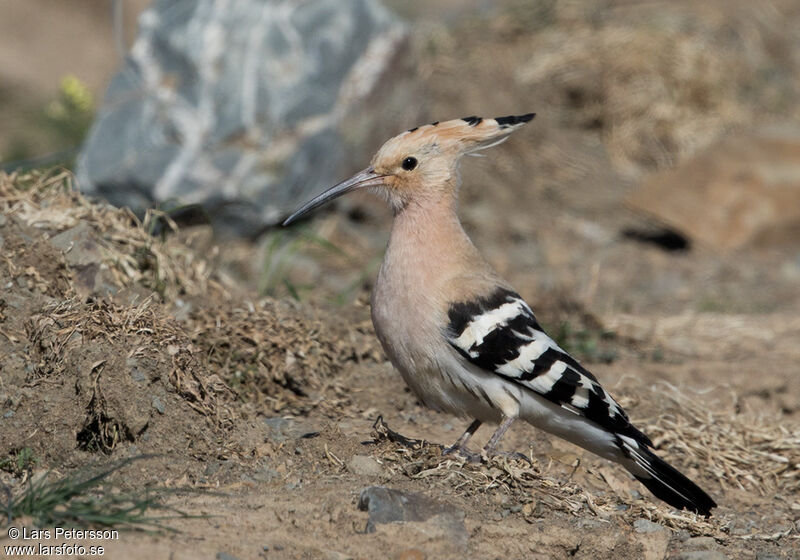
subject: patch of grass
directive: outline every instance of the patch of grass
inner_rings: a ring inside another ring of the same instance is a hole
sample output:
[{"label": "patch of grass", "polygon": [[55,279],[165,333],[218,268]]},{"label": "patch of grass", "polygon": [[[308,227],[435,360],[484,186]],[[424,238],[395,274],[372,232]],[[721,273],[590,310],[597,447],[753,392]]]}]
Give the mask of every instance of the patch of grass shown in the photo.
[{"label": "patch of grass", "polygon": [[0,459],[0,469],[13,475],[18,476],[33,468],[39,461],[30,447],[25,447],[12,452],[6,457]]},{"label": "patch of grass", "polygon": [[328,252],[344,255],[344,251],[336,245],[301,226],[301,228],[277,229],[267,234],[265,252],[264,264],[258,286],[259,294],[263,296],[279,297],[282,289],[295,300],[300,301],[303,295],[314,289],[315,285],[298,285],[291,281],[289,273],[293,259],[309,246],[314,246]]},{"label": "patch of grass", "polygon": [[137,460],[143,459],[149,456],[137,456],[117,463],[97,474],[77,473],[53,481],[50,472],[37,479],[30,479],[22,492],[8,500],[2,507],[8,522],[21,517],[30,517],[39,527],[52,526],[79,527],[102,526],[123,529],[152,529],[176,531],[162,523],[169,519],[193,517],[163,503],[161,496],[164,492],[148,489],[137,492],[122,492],[117,484],[109,480],[110,475]]},{"label": "patch of grass", "polygon": [[58,165],[73,168],[78,149],[87,135],[95,113],[95,101],[87,86],[75,76],[67,75],[61,81],[58,93],[55,98],[42,107],[22,98],[16,100],[18,127],[21,131],[10,138],[5,153],[0,154],[0,159],[3,163],[2,168],[7,171],[27,170]]},{"label": "patch of grass", "polygon": [[60,141],[63,145],[72,146],[80,145],[88,132],[94,113],[94,99],[87,86],[76,77],[69,74],[62,79],[57,97],[44,108],[44,124]]},{"label": "patch of grass", "polygon": [[603,329],[581,328],[575,328],[569,321],[562,321],[552,332],[554,340],[567,352],[587,361],[605,363],[613,363],[617,358],[619,353],[613,348],[609,347],[608,342],[614,338],[614,333]]}]

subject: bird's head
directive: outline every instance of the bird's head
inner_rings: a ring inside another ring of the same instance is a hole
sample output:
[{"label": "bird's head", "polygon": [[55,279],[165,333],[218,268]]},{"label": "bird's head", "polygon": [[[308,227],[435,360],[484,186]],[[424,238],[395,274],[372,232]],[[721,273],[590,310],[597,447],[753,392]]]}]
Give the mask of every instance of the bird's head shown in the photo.
[{"label": "bird's head", "polygon": [[370,166],[322,193],[302,206],[285,221],[286,225],[342,194],[361,188],[370,187],[388,200],[397,213],[411,201],[454,191],[457,167],[461,156],[494,146],[504,141],[512,132],[532,119],[536,115],[530,114],[492,118],[468,117],[442,122],[436,122],[406,131],[386,141],[372,159]]}]

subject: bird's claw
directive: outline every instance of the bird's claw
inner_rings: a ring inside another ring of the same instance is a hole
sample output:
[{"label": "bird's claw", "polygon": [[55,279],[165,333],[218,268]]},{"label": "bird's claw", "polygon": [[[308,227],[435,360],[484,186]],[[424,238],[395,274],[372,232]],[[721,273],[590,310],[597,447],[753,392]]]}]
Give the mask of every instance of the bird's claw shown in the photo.
[{"label": "bird's claw", "polygon": [[528,463],[532,468],[533,464],[530,458],[523,454],[518,452],[495,451],[488,454],[485,451],[481,458],[486,462],[497,457],[505,457],[509,459],[513,459],[523,461]]},{"label": "bird's claw", "polygon": [[445,447],[442,451],[442,455],[457,455],[464,459],[466,462],[471,463],[478,464],[483,462],[483,458],[481,454],[472,452],[464,447],[457,446]]}]

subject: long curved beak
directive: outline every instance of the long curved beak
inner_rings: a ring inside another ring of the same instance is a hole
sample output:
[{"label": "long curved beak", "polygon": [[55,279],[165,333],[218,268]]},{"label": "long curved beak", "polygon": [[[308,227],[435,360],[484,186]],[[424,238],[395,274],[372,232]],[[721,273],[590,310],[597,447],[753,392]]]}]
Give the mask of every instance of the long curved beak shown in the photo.
[{"label": "long curved beak", "polygon": [[337,184],[311,200],[305,204],[286,219],[282,225],[287,226],[309,212],[346,193],[363,187],[378,186],[382,185],[385,177],[376,173],[372,167],[368,167],[346,180]]}]

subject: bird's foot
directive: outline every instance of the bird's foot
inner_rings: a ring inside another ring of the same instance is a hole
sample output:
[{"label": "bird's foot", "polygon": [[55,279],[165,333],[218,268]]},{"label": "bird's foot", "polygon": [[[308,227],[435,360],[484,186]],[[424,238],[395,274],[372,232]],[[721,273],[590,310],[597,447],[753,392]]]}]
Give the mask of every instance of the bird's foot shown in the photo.
[{"label": "bird's foot", "polygon": [[486,452],[485,449],[481,456],[482,460],[488,463],[492,459],[499,457],[504,457],[510,459],[520,460],[526,462],[531,466],[533,466],[531,459],[522,453],[516,452],[496,451]]},{"label": "bird's foot", "polygon": [[454,445],[449,447],[445,447],[442,451],[442,455],[455,455],[459,456],[469,463],[473,463],[477,464],[483,462],[483,458],[481,454],[470,451],[465,447],[457,445]]}]

